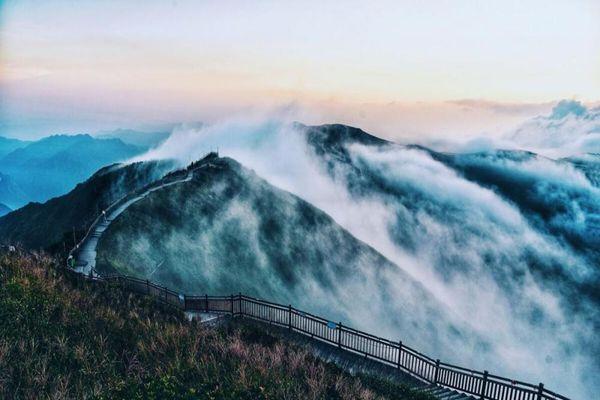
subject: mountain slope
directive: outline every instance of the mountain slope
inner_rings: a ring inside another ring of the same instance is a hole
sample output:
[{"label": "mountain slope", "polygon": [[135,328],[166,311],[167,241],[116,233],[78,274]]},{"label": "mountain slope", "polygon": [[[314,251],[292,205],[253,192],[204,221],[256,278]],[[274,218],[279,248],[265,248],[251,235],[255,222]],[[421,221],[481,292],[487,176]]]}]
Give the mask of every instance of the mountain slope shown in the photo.
[{"label": "mountain slope", "polygon": [[[27,195],[27,201],[44,201],[48,199],[65,193],[72,189],[75,185],[91,176],[95,171],[104,166],[130,158],[144,150],[135,146],[128,145],[117,139],[95,139],[88,135],[56,135],[45,138],[13,151],[0,159],[0,171],[11,176],[18,186]],[[26,204],[22,202],[14,205],[15,208]]]},{"label": "mountain slope", "polygon": [[571,163],[574,167],[582,171],[593,185],[600,188],[600,153],[590,153],[577,156],[572,156],[564,159],[564,161]]},{"label": "mountain slope", "polygon": [[[515,204],[523,215],[527,217],[529,223],[540,231],[547,232],[562,242],[571,246],[574,251],[591,261],[600,259],[600,210],[598,206],[600,199],[600,189],[590,177],[594,172],[592,163],[586,159],[581,159],[576,163],[567,159],[556,161],[527,152],[507,151],[500,150],[486,153],[442,155],[436,153],[433,157],[461,173],[465,178],[482,186],[490,188]],[[584,174],[578,171],[583,170]]]},{"label": "mountain slope", "polygon": [[83,232],[100,211],[129,192],[145,185],[159,178],[173,167],[172,163],[165,161],[161,162],[148,162],[125,165],[114,165],[101,169],[85,182],[79,184],[67,194],[50,200],[42,204],[38,203],[31,203],[0,218],[0,242],[5,243],[20,243],[28,248],[48,248],[65,243],[72,247],[74,230],[77,237],[81,238]]},{"label": "mountain slope", "polygon": [[[329,216],[297,197],[275,188],[231,159],[212,160],[210,165],[197,171],[192,181],[162,189],[133,204],[111,223],[99,242],[97,269],[102,272],[116,271],[148,279],[190,293],[228,294],[242,292],[283,302],[290,302],[315,312],[341,319],[359,327],[376,328],[380,334],[400,335],[415,345],[427,343],[440,349],[446,340],[467,340],[444,314],[444,307],[399,268],[337,225]],[[475,338],[471,345],[480,345]]]},{"label": "mountain slope", "polygon": [[[335,126],[303,127],[307,142],[328,175],[340,182],[357,198],[382,200],[397,213],[395,243],[404,248],[415,242],[414,232],[406,232],[407,226],[417,227],[420,222],[413,218],[421,212],[453,229],[468,230],[460,234],[463,242],[471,235],[478,243],[490,233],[475,225],[487,219],[498,228],[505,228],[500,224],[523,225],[522,229],[532,229],[545,240],[555,242],[567,252],[581,258],[578,262],[591,264],[600,257],[600,208],[600,189],[588,177],[593,176],[596,166],[592,157],[555,161],[530,152],[501,150],[469,154],[448,154],[435,152],[419,146],[399,146],[388,142],[360,141],[353,138],[331,140],[330,132]],[[536,262],[524,261],[532,268],[546,267],[552,270],[555,264],[565,260],[540,256]],[[484,262],[498,272],[504,269],[503,260],[488,259]],[[436,264],[440,267],[454,270],[460,265],[442,259]],[[491,204],[480,203],[476,196],[487,198],[498,210],[487,209]],[[600,271],[589,271],[589,278],[600,279]],[[504,207],[506,213],[513,213],[512,220],[505,220],[509,216],[497,214]],[[563,268],[566,280],[575,271]],[[342,133],[335,133],[335,138],[344,137]],[[345,132],[348,128],[338,127],[338,131]],[[573,269],[578,268],[576,264],[570,263]]]}]

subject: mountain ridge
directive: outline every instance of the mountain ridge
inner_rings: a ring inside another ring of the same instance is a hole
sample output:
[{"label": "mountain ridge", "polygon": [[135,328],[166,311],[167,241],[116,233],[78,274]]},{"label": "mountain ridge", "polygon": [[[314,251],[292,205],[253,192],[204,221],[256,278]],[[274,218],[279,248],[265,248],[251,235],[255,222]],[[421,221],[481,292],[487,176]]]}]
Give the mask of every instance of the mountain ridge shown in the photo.
[{"label": "mountain ridge", "polygon": [[0,172],[10,176],[20,191],[26,195],[16,200],[11,200],[13,209],[24,205],[30,201],[40,202],[66,193],[82,181],[90,177],[97,169],[114,162],[126,160],[141,153],[143,149],[125,143],[118,139],[96,139],[86,134],[77,135],[53,135],[28,144],[11,152],[0,159]]}]

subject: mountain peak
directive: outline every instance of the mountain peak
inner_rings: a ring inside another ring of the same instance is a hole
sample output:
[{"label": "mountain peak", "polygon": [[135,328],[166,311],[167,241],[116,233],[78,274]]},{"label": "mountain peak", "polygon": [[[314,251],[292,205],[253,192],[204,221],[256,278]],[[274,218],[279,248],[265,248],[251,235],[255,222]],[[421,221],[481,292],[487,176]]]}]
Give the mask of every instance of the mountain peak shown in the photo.
[{"label": "mountain peak", "polygon": [[390,142],[370,134],[359,128],[341,124],[306,125],[296,122],[295,121],[294,127],[304,130],[308,133],[309,137],[317,135],[322,137],[328,144],[354,142],[369,145],[380,145],[389,144]]}]

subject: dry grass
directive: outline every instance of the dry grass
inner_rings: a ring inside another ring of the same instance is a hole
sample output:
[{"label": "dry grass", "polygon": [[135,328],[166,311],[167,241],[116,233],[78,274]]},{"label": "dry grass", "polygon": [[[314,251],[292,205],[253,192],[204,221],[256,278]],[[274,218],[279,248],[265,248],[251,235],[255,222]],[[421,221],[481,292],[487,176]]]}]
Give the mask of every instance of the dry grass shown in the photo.
[{"label": "dry grass", "polygon": [[126,399],[365,399],[392,398],[399,399],[426,398],[403,388],[373,380],[352,377],[316,359],[305,349],[285,343],[267,333],[248,331],[248,327],[210,329],[195,323],[188,323],[182,314],[155,303],[152,299],[130,295],[117,288],[74,281],[55,267],[52,259],[42,255],[21,254],[0,254],[0,398],[21,399],[121,398]]}]

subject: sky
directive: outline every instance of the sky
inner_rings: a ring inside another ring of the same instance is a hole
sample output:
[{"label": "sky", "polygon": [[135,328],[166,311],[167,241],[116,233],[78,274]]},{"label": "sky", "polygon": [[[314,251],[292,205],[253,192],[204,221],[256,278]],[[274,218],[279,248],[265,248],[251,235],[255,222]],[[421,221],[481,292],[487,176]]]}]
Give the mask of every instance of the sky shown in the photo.
[{"label": "sky", "polygon": [[281,112],[308,123],[341,122],[363,126],[389,137],[416,137],[427,134],[458,135],[466,131],[491,131],[504,129],[524,117],[547,111],[560,99],[575,99],[585,102],[598,102],[600,91],[600,2],[592,0],[483,2],[479,1],[304,1],[134,1],[0,0],[0,135],[31,138],[58,132],[90,131],[120,127],[156,127],[184,121],[214,121],[239,113]]}]

